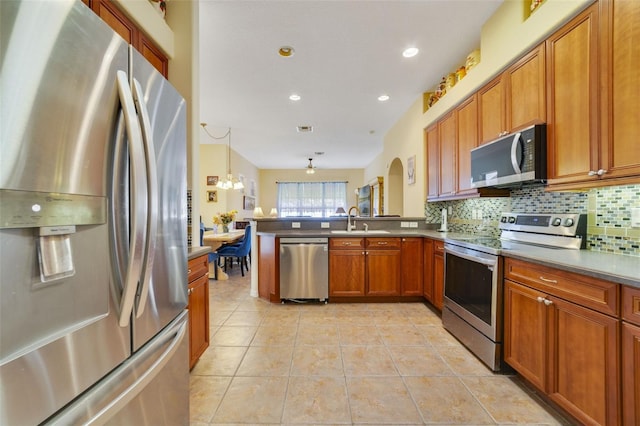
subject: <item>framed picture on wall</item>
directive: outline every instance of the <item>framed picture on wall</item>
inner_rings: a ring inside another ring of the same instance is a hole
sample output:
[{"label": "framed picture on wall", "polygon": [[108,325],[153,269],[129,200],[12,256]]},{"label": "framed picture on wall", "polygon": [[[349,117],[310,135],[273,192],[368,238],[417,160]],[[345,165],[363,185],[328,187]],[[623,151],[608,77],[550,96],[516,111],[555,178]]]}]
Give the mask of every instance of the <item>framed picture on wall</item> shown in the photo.
[{"label": "framed picture on wall", "polygon": [[217,190],[213,190],[211,191],[207,191],[207,202],[217,202],[218,200],[217,194]]},{"label": "framed picture on wall", "polygon": [[416,175],[415,177],[415,161],[416,157],[415,155],[413,156],[408,158],[407,162],[408,184],[410,184],[408,185],[415,184]]},{"label": "framed picture on wall", "polygon": [[245,210],[249,210],[253,211],[255,207],[255,197],[249,196],[243,196],[243,209]]},{"label": "framed picture on wall", "polygon": [[217,185],[219,178],[218,176],[207,176],[206,180],[207,182],[207,186],[213,186]]}]

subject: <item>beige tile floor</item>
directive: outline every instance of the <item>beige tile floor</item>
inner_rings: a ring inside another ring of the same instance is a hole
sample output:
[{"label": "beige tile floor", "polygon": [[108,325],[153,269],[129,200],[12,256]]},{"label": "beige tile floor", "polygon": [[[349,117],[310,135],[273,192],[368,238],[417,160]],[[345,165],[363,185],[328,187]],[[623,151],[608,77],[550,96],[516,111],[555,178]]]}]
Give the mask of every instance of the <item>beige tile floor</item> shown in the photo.
[{"label": "beige tile floor", "polygon": [[399,424],[406,425],[429,424],[490,425],[497,424],[568,424],[567,420],[545,404],[516,377],[493,374],[442,328],[439,316],[423,304],[271,304],[249,296],[249,276],[242,279],[238,268],[233,268],[228,281],[210,281],[210,312],[211,344],[191,373],[190,396],[191,425],[246,424],[333,424]]}]

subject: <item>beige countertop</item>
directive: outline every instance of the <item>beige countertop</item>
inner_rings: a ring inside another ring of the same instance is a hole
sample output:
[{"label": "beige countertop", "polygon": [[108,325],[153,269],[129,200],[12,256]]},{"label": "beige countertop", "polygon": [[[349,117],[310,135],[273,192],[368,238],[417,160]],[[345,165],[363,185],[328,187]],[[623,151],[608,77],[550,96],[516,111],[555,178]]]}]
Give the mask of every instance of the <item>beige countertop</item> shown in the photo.
[{"label": "beige countertop", "polygon": [[189,247],[188,250],[188,260],[191,260],[195,258],[199,257],[208,253],[212,250],[210,246],[203,246],[201,247]]}]

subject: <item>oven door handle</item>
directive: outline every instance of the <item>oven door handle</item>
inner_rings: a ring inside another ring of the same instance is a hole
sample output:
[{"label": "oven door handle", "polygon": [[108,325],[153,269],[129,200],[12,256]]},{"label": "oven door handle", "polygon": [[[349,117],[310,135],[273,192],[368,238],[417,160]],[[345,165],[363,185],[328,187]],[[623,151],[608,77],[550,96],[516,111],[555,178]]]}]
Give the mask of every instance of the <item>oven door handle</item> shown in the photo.
[{"label": "oven door handle", "polygon": [[450,247],[446,247],[445,254],[450,253],[454,255],[465,259],[471,261],[482,264],[488,267],[489,270],[493,271],[496,264],[496,260],[489,260],[478,257],[461,252],[455,249]]}]

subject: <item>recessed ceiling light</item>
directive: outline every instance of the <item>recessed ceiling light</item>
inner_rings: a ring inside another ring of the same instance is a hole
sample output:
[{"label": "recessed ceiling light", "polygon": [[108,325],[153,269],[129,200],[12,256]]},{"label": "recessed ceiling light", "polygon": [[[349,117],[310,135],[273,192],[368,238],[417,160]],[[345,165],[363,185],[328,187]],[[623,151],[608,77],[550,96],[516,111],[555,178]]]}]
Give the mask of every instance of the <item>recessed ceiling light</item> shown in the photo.
[{"label": "recessed ceiling light", "polygon": [[388,101],[391,98],[387,95],[385,94],[378,96],[378,100],[382,102]]},{"label": "recessed ceiling light", "polygon": [[412,47],[405,49],[402,54],[404,57],[408,58],[413,57],[417,55],[419,51],[419,49],[415,47]]},{"label": "recessed ceiling light", "polygon": [[301,98],[301,96],[297,94],[294,93],[289,96],[289,99],[293,101],[299,101]]},{"label": "recessed ceiling light", "polygon": [[278,54],[282,57],[290,57],[294,55],[295,51],[293,47],[289,46],[283,46],[279,49]]}]

